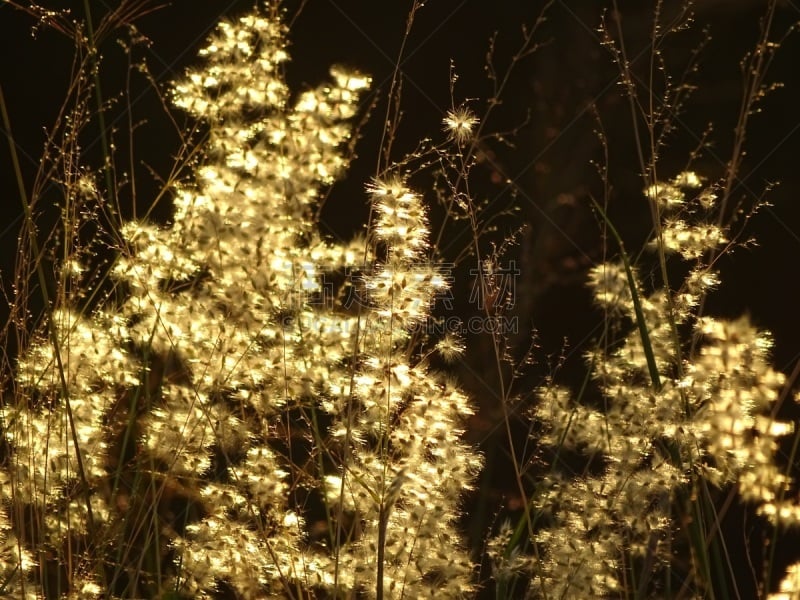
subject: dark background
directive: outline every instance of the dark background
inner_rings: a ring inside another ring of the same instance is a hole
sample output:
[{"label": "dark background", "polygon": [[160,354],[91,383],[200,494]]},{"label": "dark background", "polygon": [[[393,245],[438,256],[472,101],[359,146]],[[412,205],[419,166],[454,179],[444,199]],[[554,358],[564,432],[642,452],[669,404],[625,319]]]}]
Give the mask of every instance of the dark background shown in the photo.
[{"label": "dark background", "polygon": [[[585,270],[603,257],[599,223],[590,208],[589,196],[601,198],[603,186],[591,161],[604,159],[595,131],[597,122],[589,106],[596,107],[609,141],[610,215],[632,249],[646,239],[650,229],[650,213],[644,200],[629,106],[621,94],[618,69],[599,41],[597,27],[610,2],[579,0],[553,2],[536,38],[543,44],[539,51],[515,64],[501,102],[486,125],[487,131],[517,130],[511,147],[488,140],[484,149],[492,155],[475,169],[475,188],[495,213],[518,205],[519,216],[499,219],[497,236],[484,239],[486,246],[528,223],[528,231],[508,256],[521,267],[514,312],[523,328],[517,341],[524,347],[527,329],[535,325],[539,336],[538,362],[526,375],[518,392],[523,397],[548,373],[564,347],[563,378],[581,377],[581,347],[594,336],[600,317],[592,310],[584,282]],[[379,171],[380,136],[391,78],[399,59],[403,82],[402,121],[392,158],[399,159],[425,137],[441,138],[441,119],[451,104],[449,78],[451,59],[459,76],[455,91],[455,105],[465,100],[480,117],[492,90],[484,69],[490,36],[495,36],[494,64],[500,77],[507,71],[522,40],[521,26],[534,24],[544,2],[431,1],[418,12],[410,34],[403,46],[410,1],[310,0],[297,15],[298,1],[284,3],[293,17],[288,78],[295,93],[324,82],[329,64],[343,64],[373,75],[372,118],[361,130],[354,162],[345,179],[333,188],[322,215],[324,231],[335,237],[348,237],[361,230],[368,214],[363,184]],[[758,246],[730,253],[719,262],[723,287],[709,299],[708,313],[734,317],[747,312],[758,326],[773,331],[775,366],[789,374],[800,356],[800,319],[797,314],[797,261],[800,256],[800,171],[797,160],[800,155],[800,38],[790,35],[767,71],[767,81],[785,84],[762,101],[750,122],[745,157],[733,198],[749,207],[770,182],[779,184],[767,197],[772,206],[761,210],[742,231],[743,237],[755,236]],[[755,46],[766,2],[755,0],[699,0],[693,29],[667,38],[663,48],[667,66],[676,80],[683,76],[693,48],[710,35],[691,80],[698,87],[679,117],[658,167],[664,179],[682,171],[702,132],[713,122],[712,146],[693,167],[712,181],[725,172],[742,95],[741,58]],[[44,26],[32,33],[34,18],[6,4],[0,4],[0,76],[26,185],[33,181],[45,138],[68,91],[74,55],[72,39]],[[128,119],[136,124],[133,170],[137,193],[127,186],[119,193],[126,218],[144,215],[171,167],[180,142],[156,92],[135,72],[128,83],[127,56],[116,40],[128,38],[121,28],[100,43],[103,96],[117,99],[106,115],[107,125],[116,129],[119,164],[129,164]],[[152,44],[133,48],[133,57],[145,60],[161,89],[181,74],[221,15],[233,16],[252,7],[253,1],[176,0],[134,20],[137,28]],[[504,433],[499,433],[498,385],[486,339],[468,339],[469,353],[459,372],[481,409],[469,435],[482,444],[493,467],[483,485],[491,491],[492,501],[513,510],[515,490]],[[14,267],[21,207],[5,138],[0,145],[0,268],[5,283]],[[618,7],[633,71],[644,76],[652,16],[649,2],[620,0]],[[40,206],[43,231],[52,223],[64,194],[56,181],[44,187]],[[451,260],[470,244],[469,231],[450,227],[444,237],[443,258]],[[82,139],[84,162],[96,168],[102,161],[96,121]],[[800,18],[797,3],[783,1],[774,22],[775,40]],[[471,286],[469,258],[456,277],[455,298],[465,298]],[[49,8],[71,8],[75,20],[85,19],[82,2],[42,2]],[[96,22],[118,4],[91,1],[92,18]],[[151,215],[158,220],[169,221],[169,202],[163,198]],[[412,179],[421,190],[432,181],[424,173]],[[443,216],[435,206],[431,209],[434,231]],[[467,315],[475,309],[462,303],[457,307]],[[526,430],[519,422],[520,452]],[[0,320],[8,310],[0,305]]]}]

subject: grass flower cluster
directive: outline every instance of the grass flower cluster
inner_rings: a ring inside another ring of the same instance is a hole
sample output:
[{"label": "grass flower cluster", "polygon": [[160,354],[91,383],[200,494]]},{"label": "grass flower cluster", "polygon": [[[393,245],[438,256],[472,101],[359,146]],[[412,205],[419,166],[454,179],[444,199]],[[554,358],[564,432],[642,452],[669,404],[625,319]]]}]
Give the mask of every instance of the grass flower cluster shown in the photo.
[{"label": "grass flower cluster", "polygon": [[[36,338],[18,362],[18,402],[3,409],[4,438],[11,449],[2,496],[19,521],[40,524],[19,546],[13,534],[7,535],[2,579],[6,593],[31,597],[77,594],[82,598],[171,594],[194,598],[213,597],[223,588],[245,598],[305,595],[317,590],[335,596],[377,592],[393,597],[456,597],[470,588],[471,566],[454,525],[460,499],[482,462],[458,437],[470,404],[456,386],[406,356],[411,327],[428,314],[434,295],[447,287],[442,276],[426,259],[428,228],[422,201],[395,175],[368,186],[376,217],[368,238],[341,245],[322,240],[312,217],[318,195],[347,165],[340,146],[350,137],[349,120],[370,80],[357,73],[333,68],[330,83],[302,94],[292,106],[280,69],[288,57],[281,20],[255,13],[221,25],[201,53],[206,62],[175,85],[175,104],[204,122],[209,130],[194,180],[174,188],[174,217],[170,227],[131,221],[120,231],[126,244],[111,272],[125,299],[87,314],[62,306],[52,314],[53,337]],[[324,295],[325,275],[348,268],[364,270],[365,299],[355,316]]]},{"label": "grass flower cluster", "polygon": [[[663,287],[647,295],[629,260],[599,264],[589,275],[595,301],[607,314],[609,333],[604,345],[587,354],[587,362],[603,400],[598,407],[588,405],[566,388],[554,386],[543,389],[532,416],[546,427],[541,440],[561,452],[572,452],[589,457],[596,467],[577,477],[557,468],[544,478],[534,504],[543,524],[534,537],[540,557],[531,567],[538,592],[556,597],[606,597],[627,587],[648,592],[652,575],[644,570],[644,565],[668,566],[674,542],[675,511],[691,494],[704,494],[705,486],[736,485],[742,498],[777,525],[797,525],[797,503],[783,497],[790,481],[776,464],[778,438],[792,432],[792,424],[777,421],[773,412],[785,384],[784,374],[775,371],[769,364],[770,339],[743,318],[731,322],[697,314],[700,301],[718,281],[716,274],[701,258],[717,248],[726,235],[715,225],[704,222],[714,190],[704,189],[695,173],[684,173],[669,184],[655,186],[646,194],[663,214],[661,238],[652,244],[680,256],[687,270],[683,283],[674,291]],[[675,214],[695,217],[691,225]]]}]

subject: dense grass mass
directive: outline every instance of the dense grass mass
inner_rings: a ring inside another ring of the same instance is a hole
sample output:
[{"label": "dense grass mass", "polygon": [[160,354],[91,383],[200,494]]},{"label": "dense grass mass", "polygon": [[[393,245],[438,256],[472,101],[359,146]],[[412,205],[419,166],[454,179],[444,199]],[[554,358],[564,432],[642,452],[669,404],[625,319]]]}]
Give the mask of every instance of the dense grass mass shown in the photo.
[{"label": "dense grass mass", "polygon": [[[535,244],[513,215],[524,189],[505,174],[494,149],[525,134],[526,119],[500,132],[489,128],[513,70],[542,48],[552,2],[543,2],[538,19],[526,25],[504,73],[492,61],[498,40],[491,41],[486,72],[493,94],[481,112],[475,99],[458,100],[457,69],[450,67],[450,106],[442,107],[441,125],[407,154],[392,154],[401,134],[403,79],[399,59],[384,99],[371,95],[376,82],[353,66],[331,65],[324,81],[290,90],[292,12],[275,0],[219,22],[188,70],[160,93],[180,146],[158,192],[166,217],[125,207],[138,168],[124,172],[116,126],[106,126],[98,38],[118,35],[133,71],[148,72],[132,49],[146,42],[131,24],[156,6],[126,1],[92,26],[29,2],[3,4],[38,18],[39,26],[74,36],[75,60],[69,95],[50,133],[35,183],[26,185],[1,87],[0,106],[22,210],[15,272],[3,281],[9,309],[0,411],[0,596],[14,598],[729,598],[751,588],[764,598],[800,598],[800,563],[780,568],[772,547],[800,523],[795,467],[797,440],[790,412],[794,380],[771,362],[772,338],[746,315],[714,316],[708,301],[723,282],[720,264],[747,244],[745,225],[766,204],[761,198],[742,201],[736,192],[750,116],[770,89],[765,70],[788,33],[771,29],[778,2],[767,2],[756,47],[744,62],[744,96],[731,157],[720,174],[701,173],[704,141],[669,175],[659,161],[690,92],[695,54],[683,74],[668,74],[661,42],[694,27],[692,5],[653,4],[648,61],[629,56],[621,11],[614,0],[596,25],[598,44],[618,73],[621,95],[636,137],[637,200],[650,211],[650,230],[633,247],[618,221],[609,162],[597,162],[601,192],[559,196],[561,207],[584,202],[600,245],[572,266],[599,322],[591,339],[571,341],[583,359],[575,371],[565,349],[544,378],[531,375],[543,359],[517,293],[535,295],[527,273],[517,270],[515,247]],[[321,215],[354,159],[365,122],[384,119],[375,175],[359,183],[369,216],[359,235],[336,237]],[[767,541],[750,573],[738,574],[724,520],[732,502],[742,505]],[[81,146],[87,130],[99,126],[103,164],[87,164]],[[483,198],[488,183],[511,190],[512,206],[499,211]],[[597,141],[607,157],[614,135],[604,130],[602,111],[595,105]],[[501,432],[508,455],[499,458],[490,450],[491,429]],[[476,379],[496,396],[489,409],[475,397]],[[502,493],[490,483],[494,469],[511,473]],[[62,194],[51,207],[42,191],[53,182]],[[406,37],[423,5],[414,1],[408,15]]]}]

